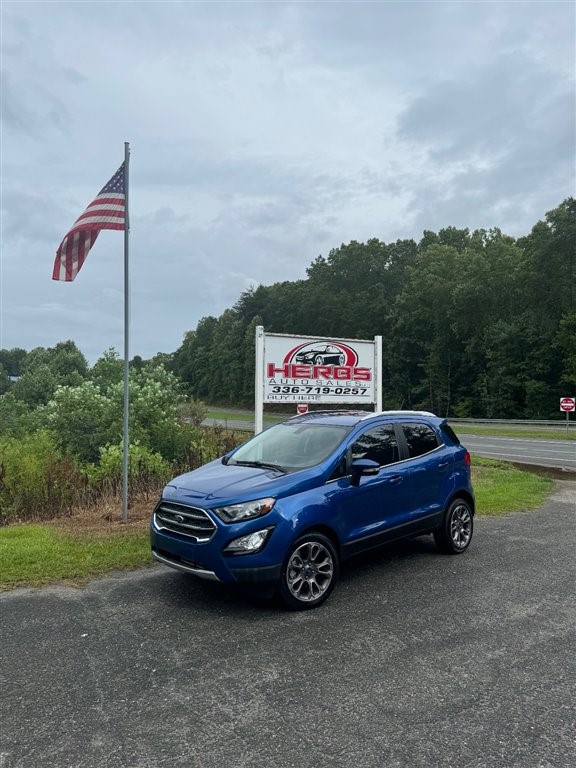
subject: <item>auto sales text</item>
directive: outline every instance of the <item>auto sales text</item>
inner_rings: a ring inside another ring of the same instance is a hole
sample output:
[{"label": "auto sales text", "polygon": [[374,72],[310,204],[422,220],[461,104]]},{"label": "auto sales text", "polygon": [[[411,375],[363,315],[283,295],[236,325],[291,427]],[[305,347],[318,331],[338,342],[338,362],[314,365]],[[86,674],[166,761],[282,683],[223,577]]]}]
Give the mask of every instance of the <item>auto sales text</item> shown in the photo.
[{"label": "auto sales text", "polygon": [[334,379],[340,381],[371,381],[372,375],[370,368],[363,367],[316,365],[288,364],[277,366],[273,363],[268,363],[267,368],[267,377],[273,379],[278,375],[286,379],[314,379],[319,380]]}]

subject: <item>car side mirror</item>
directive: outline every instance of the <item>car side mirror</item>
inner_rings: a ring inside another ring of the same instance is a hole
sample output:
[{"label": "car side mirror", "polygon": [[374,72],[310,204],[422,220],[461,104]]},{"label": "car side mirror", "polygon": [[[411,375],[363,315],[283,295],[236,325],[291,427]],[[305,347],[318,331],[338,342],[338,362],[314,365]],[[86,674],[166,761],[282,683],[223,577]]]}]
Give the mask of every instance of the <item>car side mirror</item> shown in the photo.
[{"label": "car side mirror", "polygon": [[362,476],[374,476],[378,474],[381,466],[375,461],[368,459],[358,459],[352,462],[351,471],[351,485],[358,486]]}]

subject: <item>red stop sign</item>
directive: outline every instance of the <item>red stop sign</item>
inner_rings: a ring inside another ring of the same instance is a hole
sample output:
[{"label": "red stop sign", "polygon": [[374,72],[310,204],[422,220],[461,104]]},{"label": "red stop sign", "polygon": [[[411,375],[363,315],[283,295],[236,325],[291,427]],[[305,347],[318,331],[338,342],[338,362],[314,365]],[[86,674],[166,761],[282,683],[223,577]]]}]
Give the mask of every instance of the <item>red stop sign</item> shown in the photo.
[{"label": "red stop sign", "polygon": [[576,399],[571,397],[564,397],[560,399],[560,410],[564,412],[570,412],[576,410]]}]

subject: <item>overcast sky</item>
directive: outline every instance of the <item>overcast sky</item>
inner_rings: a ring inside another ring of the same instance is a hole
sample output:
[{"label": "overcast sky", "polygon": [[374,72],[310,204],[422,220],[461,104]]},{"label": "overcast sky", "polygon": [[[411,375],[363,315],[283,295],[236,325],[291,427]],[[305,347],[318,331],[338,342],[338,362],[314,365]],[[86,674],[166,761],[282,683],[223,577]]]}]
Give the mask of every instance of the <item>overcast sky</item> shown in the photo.
[{"label": "overcast sky", "polygon": [[1,348],[48,346],[72,338],[92,363],[110,346],[123,351],[123,234],[103,232],[73,284],[51,280],[55,250],[72,223],[123,162],[125,140],[131,144],[130,184],[131,356],[174,351],[203,316],[220,314],[251,286],[303,278],[308,264],[343,243],[375,237],[387,242],[452,225],[471,229],[497,227],[514,236],[525,235],[540,218],[575,191],[575,3],[568,2],[173,2],[2,2],[2,236]]}]

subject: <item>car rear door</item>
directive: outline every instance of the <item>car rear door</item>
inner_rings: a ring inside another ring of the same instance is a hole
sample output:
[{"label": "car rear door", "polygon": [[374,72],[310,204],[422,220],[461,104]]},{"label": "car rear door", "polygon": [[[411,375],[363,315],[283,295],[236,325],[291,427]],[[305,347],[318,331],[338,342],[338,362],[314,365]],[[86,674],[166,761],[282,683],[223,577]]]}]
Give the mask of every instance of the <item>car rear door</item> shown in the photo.
[{"label": "car rear door", "polygon": [[452,467],[453,463],[453,453],[447,450],[439,436],[432,426],[423,422],[405,422],[398,425],[398,444],[403,445],[409,457],[408,463],[410,472],[407,482],[411,499],[410,518],[417,529],[425,530],[435,526],[439,521],[447,499],[452,489],[453,477]]}]

